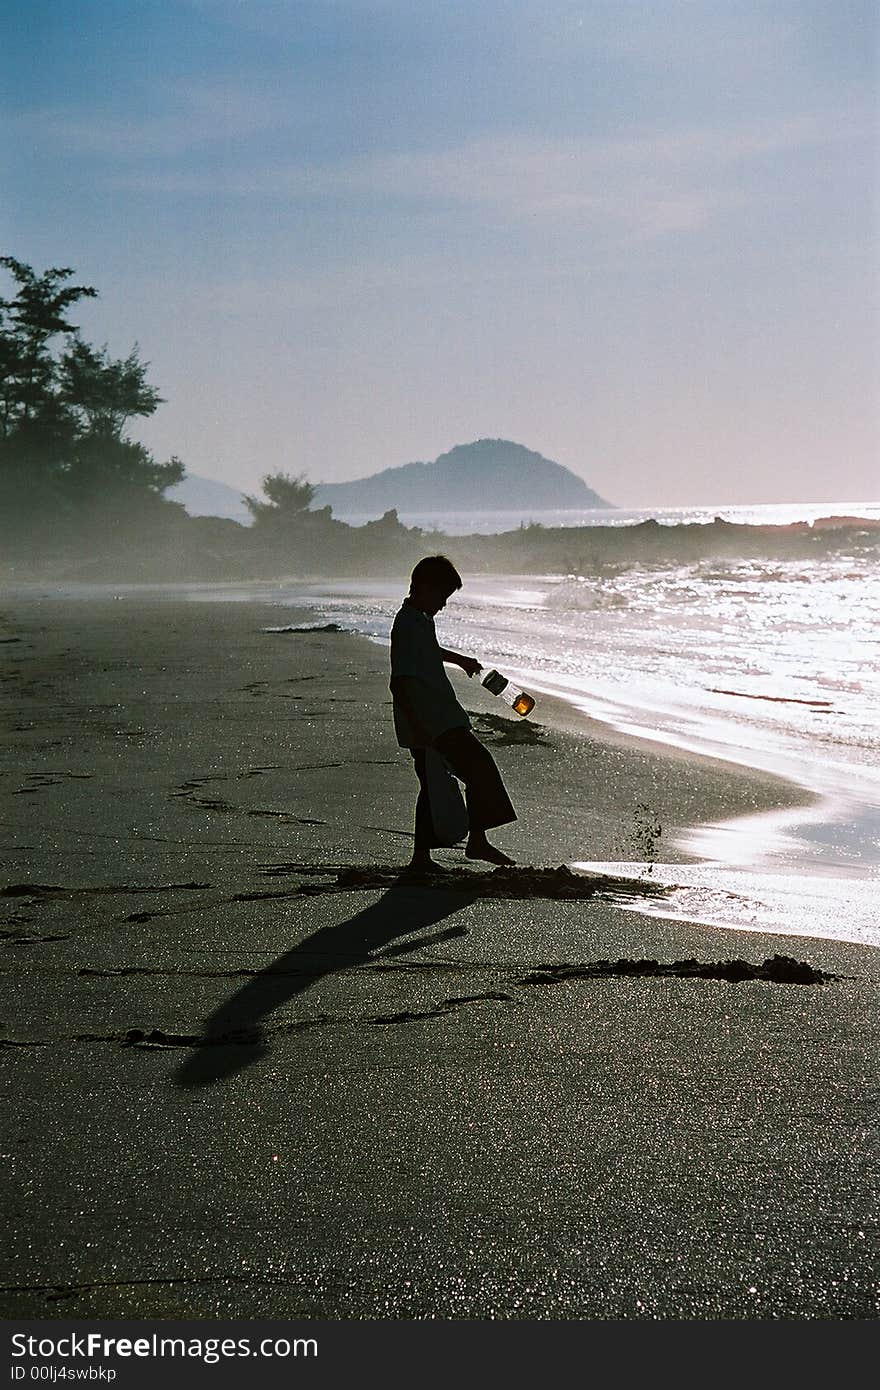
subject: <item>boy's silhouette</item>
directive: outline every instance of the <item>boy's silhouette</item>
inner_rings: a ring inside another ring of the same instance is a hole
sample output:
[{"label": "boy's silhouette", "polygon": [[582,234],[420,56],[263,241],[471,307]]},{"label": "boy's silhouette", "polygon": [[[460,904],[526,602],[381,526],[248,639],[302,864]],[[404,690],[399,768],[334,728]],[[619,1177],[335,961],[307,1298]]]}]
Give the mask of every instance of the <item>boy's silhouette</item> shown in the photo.
[{"label": "boy's silhouette", "polygon": [[480,661],[439,647],[433,620],[452,593],[463,586],[461,577],[446,556],[429,556],[420,561],[412,572],[410,590],[395,618],[391,634],[391,683],[395,729],[399,744],[411,751],[420,785],[415,817],[415,840],[411,868],[420,869],[435,867],[430,851],[438,844],[431,816],[426,767],[426,748],[436,749],[465,786],[470,829],[465,851],[466,856],[499,865],[511,864],[515,861],[487,841],[486,830],[516,820],[516,815],[492,755],[471,732],[469,717],[458,701],[443,667],[445,662],[457,665],[471,677],[482,669]]}]

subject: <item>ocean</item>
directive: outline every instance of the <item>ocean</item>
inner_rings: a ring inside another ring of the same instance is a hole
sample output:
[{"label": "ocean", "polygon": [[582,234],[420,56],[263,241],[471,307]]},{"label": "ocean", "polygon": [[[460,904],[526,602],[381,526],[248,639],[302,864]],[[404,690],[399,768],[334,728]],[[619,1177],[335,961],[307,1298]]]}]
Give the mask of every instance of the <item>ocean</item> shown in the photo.
[{"label": "ocean", "polygon": [[[439,531],[446,535],[491,534],[515,529],[535,521],[545,527],[626,526],[652,519],[664,525],[701,524],[711,522],[716,516],[735,524],[788,524],[799,521],[811,522],[824,516],[853,516],[880,519],[880,502],[845,502],[795,503],[729,506],[724,505],[691,507],[624,509],[566,509],[542,511],[516,510],[454,511],[426,513],[399,508],[399,519],[404,525],[421,527],[428,532]],[[352,525],[360,525],[376,518],[376,512],[357,513],[334,507],[334,516]]]},{"label": "ocean", "polygon": [[[715,825],[665,830],[666,842],[696,858],[690,865],[663,862],[661,840],[658,863],[597,864],[585,857],[578,865],[626,875],[648,871],[658,881],[677,885],[671,901],[655,910],[715,925],[880,943],[880,565],[856,551],[812,561],[713,560],[681,565],[641,564],[613,570],[600,579],[561,575],[468,577],[436,621],[442,643],[496,667],[537,696],[552,694],[619,731],[779,775],[814,793],[813,805]],[[282,585],[274,593],[280,604],[309,602],[319,615],[385,644],[405,584],[353,581]],[[728,508],[725,519],[780,523],[834,514],[880,516],[879,504]],[[493,529],[498,513],[470,519],[472,530]],[[690,510],[688,521],[710,521],[714,509]]]}]

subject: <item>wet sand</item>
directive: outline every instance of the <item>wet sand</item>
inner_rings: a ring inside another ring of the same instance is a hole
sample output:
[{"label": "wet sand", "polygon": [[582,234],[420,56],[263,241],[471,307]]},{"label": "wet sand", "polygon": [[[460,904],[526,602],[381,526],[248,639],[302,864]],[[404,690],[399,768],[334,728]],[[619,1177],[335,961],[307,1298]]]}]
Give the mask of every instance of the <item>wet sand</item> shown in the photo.
[{"label": "wet sand", "polygon": [[[206,603],[112,591],[99,600],[0,596],[0,641],[9,732],[2,748],[2,1026],[8,1233],[0,1278],[7,1317],[196,1316],[375,1318],[871,1318],[878,1313],[875,1138],[870,1109],[877,1076],[877,952],[843,943],[724,931],[647,917],[604,884],[551,875],[488,881],[451,850],[444,883],[398,884],[394,870],[409,858],[416,778],[392,735],[385,652],[347,633],[263,633],[263,627],[315,620],[268,603]],[[675,827],[792,804],[804,794],[782,781],[623,739],[543,701],[540,724],[504,721],[493,698],[461,676],[462,698],[502,768],[521,819],[496,837],[524,866],[644,859],[644,894]],[[781,954],[809,964],[814,983],[792,983],[762,963]],[[725,965],[735,957],[755,967],[758,979]]]}]

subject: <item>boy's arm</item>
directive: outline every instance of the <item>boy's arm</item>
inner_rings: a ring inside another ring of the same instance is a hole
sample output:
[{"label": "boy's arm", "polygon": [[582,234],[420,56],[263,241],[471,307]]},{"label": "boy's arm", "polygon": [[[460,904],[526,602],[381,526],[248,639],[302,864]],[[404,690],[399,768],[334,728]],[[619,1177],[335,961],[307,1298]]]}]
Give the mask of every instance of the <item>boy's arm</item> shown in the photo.
[{"label": "boy's arm", "polygon": [[469,678],[476,674],[483,669],[481,663],[474,658],[441,648],[440,655],[444,663],[455,664],[465,671]]}]

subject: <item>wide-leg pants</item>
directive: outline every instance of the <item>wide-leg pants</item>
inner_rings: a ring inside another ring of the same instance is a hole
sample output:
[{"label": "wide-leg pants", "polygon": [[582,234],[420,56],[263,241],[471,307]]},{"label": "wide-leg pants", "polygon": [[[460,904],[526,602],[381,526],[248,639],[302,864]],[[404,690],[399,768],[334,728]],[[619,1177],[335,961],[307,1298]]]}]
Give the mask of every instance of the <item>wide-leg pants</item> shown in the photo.
[{"label": "wide-leg pants", "polygon": [[[433,741],[433,747],[441,753],[455,774],[465,784],[465,797],[471,830],[485,830],[515,821],[517,817],[492,754],[468,729],[461,727],[447,730]],[[414,747],[411,751],[420,785],[415,817],[415,850],[419,851],[437,847],[431,816],[425,762],[425,750]]]}]

